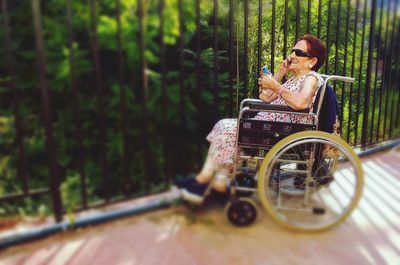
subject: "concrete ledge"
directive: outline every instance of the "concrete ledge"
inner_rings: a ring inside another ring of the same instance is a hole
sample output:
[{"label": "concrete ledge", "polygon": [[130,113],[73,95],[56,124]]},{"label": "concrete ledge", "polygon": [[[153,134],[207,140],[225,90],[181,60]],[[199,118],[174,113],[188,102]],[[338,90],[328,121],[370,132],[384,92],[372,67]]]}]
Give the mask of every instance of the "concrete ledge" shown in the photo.
[{"label": "concrete ledge", "polygon": [[141,198],[134,201],[121,203],[123,208],[114,207],[110,211],[102,212],[99,211],[93,214],[83,215],[72,221],[66,221],[54,224],[46,224],[36,228],[25,229],[21,231],[15,231],[4,237],[0,240],[0,249],[2,249],[15,245],[46,237],[62,231],[70,230],[98,224],[117,219],[147,212],[170,207],[180,196],[178,191],[171,191],[160,194],[150,196],[147,198]]},{"label": "concrete ledge", "polygon": [[383,152],[396,147],[399,146],[400,146],[400,138],[391,140],[383,142],[382,142],[376,145],[368,147],[367,148],[366,150],[361,150],[360,148],[356,149],[355,150],[358,156],[360,157],[364,157],[378,153]]}]

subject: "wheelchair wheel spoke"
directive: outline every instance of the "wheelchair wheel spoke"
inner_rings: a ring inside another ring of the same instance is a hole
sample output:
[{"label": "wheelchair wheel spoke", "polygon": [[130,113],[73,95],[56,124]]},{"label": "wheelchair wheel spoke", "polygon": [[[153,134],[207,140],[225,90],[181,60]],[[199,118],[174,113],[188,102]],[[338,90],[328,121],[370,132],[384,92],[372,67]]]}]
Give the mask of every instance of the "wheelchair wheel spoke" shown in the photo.
[{"label": "wheelchair wheel spoke", "polygon": [[277,222],[291,229],[306,231],[318,231],[330,228],[344,221],[350,214],[359,201],[363,184],[363,175],[360,162],[358,158],[347,144],[339,138],[326,133],[317,132],[303,132],[292,135],[284,139],[274,146],[267,155],[262,164],[260,171],[260,177],[258,185],[261,202],[266,209]]}]

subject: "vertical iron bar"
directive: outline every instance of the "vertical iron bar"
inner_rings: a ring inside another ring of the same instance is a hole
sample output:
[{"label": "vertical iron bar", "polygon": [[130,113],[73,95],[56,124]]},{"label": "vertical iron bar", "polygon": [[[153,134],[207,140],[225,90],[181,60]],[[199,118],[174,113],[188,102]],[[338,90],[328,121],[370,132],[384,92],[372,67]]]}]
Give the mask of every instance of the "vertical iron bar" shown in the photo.
[{"label": "vertical iron bar", "polygon": [[283,60],[285,60],[287,55],[287,44],[288,26],[288,0],[285,0],[284,13],[284,37],[283,54]]},{"label": "vertical iron bar", "polygon": [[[386,83],[385,81],[387,68],[388,64],[386,63],[389,55],[388,53],[387,44],[387,38],[388,34],[386,33],[388,32],[386,29],[385,35],[384,44],[383,57],[383,61],[382,78],[380,86],[380,94],[381,94],[379,106],[378,123],[377,133],[376,140],[377,141],[379,140],[380,132],[381,126],[380,128],[381,123],[382,103],[384,90]],[[390,9],[390,5],[388,5],[387,11],[386,28],[387,29],[389,25]],[[383,138],[385,138],[385,133],[386,113],[387,108],[385,104],[384,125],[383,134]],[[386,105],[388,100],[386,95],[386,101],[385,99]]]},{"label": "vertical iron bar", "polygon": [[362,22],[363,27],[361,40],[360,44],[361,46],[360,59],[360,63],[358,76],[359,80],[358,85],[357,96],[356,103],[357,101],[356,107],[357,105],[356,112],[355,135],[354,145],[357,145],[358,129],[358,120],[360,108],[361,89],[362,73],[363,68],[364,50],[365,28],[367,12],[367,2],[369,1],[364,1],[364,5],[363,24]]},{"label": "vertical iron bar", "polygon": [[320,33],[321,35],[321,28],[322,12],[322,0],[319,0],[318,9],[318,18],[317,33],[317,37],[320,38],[321,38]]},{"label": "vertical iron bar", "polygon": [[[397,88],[398,93],[397,102],[396,106],[397,106],[396,120],[395,124],[396,128],[399,126],[400,116],[400,89],[399,85],[400,75],[400,65],[399,67],[400,61],[400,56],[397,56],[396,59],[396,75],[395,88]],[[400,22],[399,20],[397,31],[397,35],[396,33],[397,39],[397,49],[395,50],[399,50],[400,48]],[[396,13],[398,12],[396,9]]]},{"label": "vertical iron bar", "polygon": [[295,36],[295,41],[294,39],[295,43],[296,43],[299,37],[300,20],[300,11],[301,13],[300,6],[300,0],[296,0],[296,19]]},{"label": "vertical iron bar", "polygon": [[120,113],[121,121],[120,128],[122,132],[123,147],[122,160],[122,172],[124,180],[124,189],[127,196],[131,185],[129,178],[129,159],[130,155],[129,150],[129,141],[128,137],[129,125],[126,108],[126,87],[125,72],[123,50],[123,38],[122,34],[121,11],[121,0],[116,0],[116,10],[117,32],[117,47],[118,69],[118,77],[120,89]]},{"label": "vertical iron bar", "polygon": [[83,141],[82,125],[81,116],[81,110],[79,100],[79,96],[76,83],[76,63],[74,43],[74,35],[72,23],[72,15],[71,0],[66,0],[67,16],[68,43],[69,53],[69,72],[70,86],[72,91],[73,99],[73,104],[72,108],[73,116],[75,120],[75,133],[77,141],[78,149],[78,168],[80,176],[81,188],[81,195],[82,205],[85,210],[88,206],[87,193],[87,186],[85,170],[85,157]]},{"label": "vertical iron bar", "polygon": [[213,35],[214,43],[214,71],[213,86],[214,98],[215,116],[218,121],[219,117],[219,97],[218,76],[218,0],[214,0],[214,27],[213,31],[214,37]]},{"label": "vertical iron bar", "polygon": [[308,0],[307,7],[307,34],[310,34],[311,28],[311,0]]},{"label": "vertical iron bar", "polygon": [[[201,35],[200,12],[200,0],[196,0],[195,4],[196,12],[196,72],[196,95],[201,95],[202,94],[201,85],[201,78],[200,74],[201,66]],[[232,95],[232,85],[231,62],[232,46],[228,47],[228,52],[230,57],[229,58],[229,100],[229,114],[231,118],[232,112],[232,106],[233,102]],[[203,120],[204,116],[201,114],[203,113],[202,108],[202,96],[196,96],[197,120],[199,130],[203,125]],[[202,161],[204,159],[203,150],[204,149],[202,144],[198,144],[198,148],[197,153],[198,157],[198,161]],[[231,45],[231,35],[230,36],[230,46]],[[232,30],[230,24],[230,32]]]},{"label": "vertical iron bar", "polygon": [[239,20],[237,20],[236,23],[236,91],[235,89],[236,97],[236,104],[235,108],[236,112],[239,110],[240,94],[239,90],[240,78],[240,68],[239,57],[240,52],[239,37]]},{"label": "vertical iron bar", "polygon": [[144,187],[146,193],[150,193],[151,185],[151,181],[153,177],[152,164],[152,155],[150,150],[150,146],[149,127],[147,102],[148,100],[148,85],[146,71],[147,65],[146,61],[144,57],[145,46],[144,37],[144,13],[143,0],[138,0],[138,5],[137,12],[139,25],[138,38],[140,70],[141,80],[140,87],[142,98],[141,106],[142,108],[143,123],[142,134],[141,136],[143,140],[144,163],[145,177]]},{"label": "vertical iron bar", "polygon": [[[390,57],[390,61],[389,65],[390,65],[389,79],[388,83],[389,85],[389,89],[393,94],[391,98],[392,100],[390,113],[389,126],[389,139],[393,138],[392,137],[393,121],[393,116],[395,100],[395,90],[393,89],[392,82],[392,72],[395,70],[391,68],[396,66],[395,61],[392,65],[392,57]],[[391,42],[390,46],[391,52],[390,54],[395,54],[394,45],[393,43],[395,42],[394,35],[396,23],[396,19],[397,1],[394,1],[393,16],[392,33],[391,38]]]},{"label": "vertical iron bar", "polygon": [[376,0],[372,0],[371,7],[370,27],[369,38],[369,44],[368,46],[369,48],[367,66],[367,72],[365,92],[365,96],[363,122],[361,141],[362,147],[365,148],[367,143],[368,130],[369,108],[370,95],[371,81],[372,67],[373,61],[373,57],[375,29],[376,6]]},{"label": "vertical iron bar", "polygon": [[5,64],[7,69],[10,80],[8,84],[11,92],[12,92],[14,119],[15,117],[16,142],[18,150],[17,151],[17,174],[18,178],[23,184],[23,190],[25,194],[29,192],[29,178],[27,170],[27,163],[25,154],[24,141],[24,130],[19,104],[19,93],[15,83],[16,79],[16,75],[14,65],[14,60],[12,56],[12,47],[7,4],[7,0],[1,0],[2,8],[3,24],[4,38],[5,60]]},{"label": "vertical iron bar", "polygon": [[307,4],[308,9],[307,18],[307,28],[306,30],[307,34],[310,34],[311,28],[310,30],[311,16],[311,0],[308,0],[308,6]]},{"label": "vertical iron bar", "polygon": [[325,74],[328,74],[329,70],[329,62],[330,44],[330,26],[331,16],[331,12],[328,11],[331,10],[332,10],[332,0],[329,0],[328,4],[328,8],[327,17],[328,15],[327,28],[326,44],[327,52],[327,59],[325,65]]},{"label": "vertical iron bar", "polygon": [[[372,141],[373,135],[373,130],[375,119],[374,121],[375,115],[375,109],[376,103],[377,91],[376,86],[377,88],[378,72],[378,68],[381,54],[380,53],[381,47],[382,49],[381,40],[382,24],[383,16],[384,2],[385,1],[381,0],[380,11],[380,16],[378,28],[378,37],[377,44],[378,42],[377,53],[377,57],[375,67],[375,80],[373,90],[373,97],[372,112],[371,119],[370,132],[370,136],[369,143],[372,144],[373,140]],[[379,119],[378,122],[379,124]]]},{"label": "vertical iron bar", "polygon": [[[353,40],[353,46],[352,48],[353,52],[352,56],[351,73],[351,77],[354,77],[355,65],[356,54],[357,40],[357,34],[358,16],[358,12],[359,8],[360,0],[356,0],[355,15],[354,23]],[[350,136],[351,126],[352,116],[353,110],[352,112],[353,102],[353,91],[354,85],[352,82],[350,85],[350,90],[349,95],[350,93],[349,100],[349,114],[347,136],[347,141],[349,144],[350,140]],[[358,83],[361,81],[359,77],[358,82]],[[354,142],[354,145],[356,145],[356,142]]]},{"label": "vertical iron bar", "polygon": [[97,26],[97,20],[96,7],[95,0],[90,0],[90,14],[91,20],[90,24],[91,36],[91,44],[94,70],[96,90],[97,101],[98,107],[98,126],[100,133],[99,137],[100,145],[100,161],[101,175],[103,182],[103,186],[105,197],[106,202],[109,202],[110,198],[110,193],[109,186],[110,184],[107,170],[108,164],[106,153],[106,133],[105,128],[106,128],[104,120],[105,119],[104,110],[103,85],[100,62],[99,53],[98,39]]},{"label": "vertical iron bar", "polygon": [[179,77],[180,99],[180,106],[181,124],[184,125],[186,124],[185,116],[185,99],[186,93],[184,83],[184,56],[183,52],[184,46],[184,27],[183,22],[184,24],[183,13],[183,0],[178,0],[179,18],[179,74],[180,72]]},{"label": "vertical iron bar", "polygon": [[[160,33],[159,37],[160,41],[160,48],[161,80],[161,87],[162,107],[162,111],[163,145],[164,167],[164,171],[166,178],[165,180],[167,185],[170,181],[171,174],[170,167],[168,142],[169,136],[168,115],[168,93],[166,81],[166,75],[167,71],[166,64],[165,52],[164,33],[164,16],[165,0],[159,0],[158,12],[160,19]],[[196,58],[196,88],[199,96],[199,74],[198,72],[199,58]],[[198,111],[200,108],[200,97],[198,97],[197,104]],[[198,49],[196,53],[199,57],[199,53]],[[198,26],[197,23],[197,15],[196,18],[196,26]],[[196,7],[196,13],[197,11],[197,5]],[[195,2],[198,3],[198,1]]]},{"label": "vertical iron bar", "polygon": [[[259,75],[259,70],[261,67],[262,44],[262,0],[259,0],[258,3],[259,3],[258,8],[258,35],[257,42],[258,46],[257,51],[257,69],[255,72],[255,84],[257,84]],[[256,89],[257,85],[252,88],[253,94],[253,98],[258,98],[258,89]],[[273,42],[274,41],[270,42],[273,43]],[[271,60],[272,62],[272,57]]]},{"label": "vertical iron bar", "polygon": [[[344,60],[343,71],[342,75],[345,76],[347,75],[347,69],[346,71],[347,66],[348,48],[348,43],[349,39],[348,37],[349,33],[350,13],[350,0],[347,0],[346,17],[345,39],[345,41],[344,48],[345,46],[344,53]],[[345,103],[345,91],[343,88],[342,93],[342,97],[341,101],[342,109],[342,116],[343,118],[344,110],[343,112],[343,107]],[[349,108],[348,116],[348,120],[350,120],[351,111]],[[349,135],[346,135],[346,136],[348,140]],[[349,129],[346,131],[349,132]],[[343,128],[343,126],[340,127]]]},{"label": "vertical iron bar", "polygon": [[57,156],[56,145],[53,136],[53,129],[51,117],[52,117],[50,106],[51,106],[51,100],[48,88],[47,74],[46,65],[46,61],[41,18],[40,0],[32,0],[32,5],[33,19],[36,41],[36,48],[38,72],[40,81],[40,85],[42,100],[43,113],[44,127],[45,125],[46,149],[48,158],[50,177],[53,207],[56,222],[61,222],[63,218],[62,213],[62,202],[60,194],[60,186],[58,162]]},{"label": "vertical iron bar", "polygon": [[249,5],[248,0],[244,0],[244,42],[243,61],[244,61],[243,68],[243,79],[244,89],[243,93],[244,97],[248,97],[248,83],[247,85],[248,79],[248,62],[247,58],[248,50],[248,13]]},{"label": "vertical iron bar", "polygon": [[[336,30],[335,49],[335,57],[334,70],[334,74],[336,75],[338,74],[338,70],[339,46],[339,41],[341,18],[341,6],[342,0],[338,0],[338,10],[337,15]],[[341,100],[340,104],[341,108],[341,112],[339,113],[343,113],[344,105],[344,96],[345,82],[342,86],[341,93]],[[340,119],[340,127],[341,129],[343,124],[343,119]],[[334,84],[334,91],[336,91],[336,81]]]},{"label": "vertical iron bar", "polygon": [[[229,56],[229,117],[233,117],[233,16],[234,12],[233,5],[233,0],[229,0],[229,42],[228,46]],[[199,42],[200,44],[200,39]]]},{"label": "vertical iron bar", "polygon": [[272,16],[271,41],[271,59],[270,68],[272,73],[274,73],[275,65],[274,67],[275,57],[275,35],[276,27],[275,23],[276,19],[276,0],[272,0]]},{"label": "vertical iron bar", "polygon": [[[388,44],[388,30],[386,30],[385,37],[385,52],[384,69],[383,74],[384,80],[387,80],[384,83],[386,87],[386,89],[384,89],[386,93],[385,103],[383,131],[383,140],[387,139],[386,138],[387,120],[387,116],[389,101],[390,88],[390,84],[388,78],[388,72],[390,72],[391,67],[390,62],[390,58],[391,56],[390,51],[387,46]],[[387,12],[386,29],[389,29],[390,13],[390,0],[388,4],[387,2]]]},{"label": "vertical iron bar", "polygon": [[341,10],[342,0],[338,0],[338,5],[337,18],[336,27],[336,31],[335,46],[336,44],[335,51],[335,60],[334,71],[335,75],[338,74],[338,57],[339,47],[338,49],[339,43],[340,30],[341,20]]},{"label": "vertical iron bar", "polygon": [[[200,77],[201,57],[201,34],[200,13],[200,0],[196,0],[196,87],[197,95],[201,95],[201,81]],[[230,40],[229,49],[229,65],[231,65],[232,45],[232,28],[230,23],[230,31],[229,42]],[[232,111],[232,79],[231,70],[230,73],[230,114]],[[197,108],[200,113],[201,113],[201,96],[197,97]],[[229,15],[232,16],[232,14]]]}]

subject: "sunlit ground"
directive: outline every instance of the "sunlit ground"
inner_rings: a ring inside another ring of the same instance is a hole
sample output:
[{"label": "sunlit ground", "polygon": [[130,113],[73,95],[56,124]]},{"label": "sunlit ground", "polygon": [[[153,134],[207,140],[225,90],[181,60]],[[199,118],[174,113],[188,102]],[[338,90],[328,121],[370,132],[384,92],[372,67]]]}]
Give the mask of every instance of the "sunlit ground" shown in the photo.
[{"label": "sunlit ground", "polygon": [[363,166],[365,174],[365,186],[363,196],[358,207],[345,223],[327,232],[316,234],[295,233],[278,226],[261,209],[259,218],[253,226],[242,229],[233,227],[227,223],[222,209],[210,209],[206,211],[194,213],[181,206],[177,206],[170,209],[123,219],[102,225],[57,235],[41,240],[10,248],[0,253],[0,264],[186,264],[396,264],[400,262],[400,150],[387,152],[363,159]]}]

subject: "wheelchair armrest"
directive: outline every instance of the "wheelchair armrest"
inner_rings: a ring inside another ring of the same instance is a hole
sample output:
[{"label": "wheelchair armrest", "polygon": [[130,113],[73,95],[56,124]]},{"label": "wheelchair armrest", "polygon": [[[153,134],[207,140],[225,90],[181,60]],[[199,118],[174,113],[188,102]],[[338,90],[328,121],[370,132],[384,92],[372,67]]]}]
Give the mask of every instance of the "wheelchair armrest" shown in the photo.
[{"label": "wheelchair armrest", "polygon": [[259,99],[247,98],[246,98],[242,100],[240,106],[240,110],[241,110],[245,107],[246,107],[251,103],[253,102],[260,103],[264,102],[266,104],[265,102]]},{"label": "wheelchair armrest", "polygon": [[285,106],[273,104],[269,104],[264,102],[249,102],[249,104],[248,104],[250,109],[254,109],[271,110],[287,112],[307,113],[309,113],[310,110],[309,109],[297,110],[294,109],[289,106]]}]

